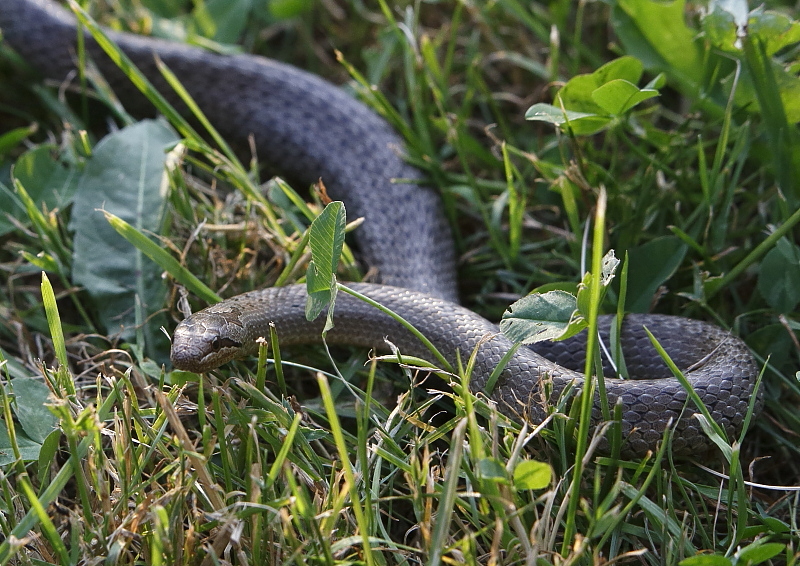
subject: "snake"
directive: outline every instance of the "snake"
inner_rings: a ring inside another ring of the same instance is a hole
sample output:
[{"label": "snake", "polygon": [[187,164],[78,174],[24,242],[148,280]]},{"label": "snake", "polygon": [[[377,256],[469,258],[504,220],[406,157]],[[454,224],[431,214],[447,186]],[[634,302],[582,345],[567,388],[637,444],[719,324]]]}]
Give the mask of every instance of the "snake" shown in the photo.
[{"label": "snake", "polygon": [[[345,202],[349,212],[364,219],[354,237],[363,261],[378,273],[380,283],[352,283],[348,287],[396,313],[421,332],[453,367],[474,357],[469,389],[487,396],[503,413],[535,423],[543,422],[567,393],[582,391],[586,385],[583,369],[587,332],[566,340],[518,348],[490,321],[458,304],[455,246],[438,192],[426,184],[424,174],[404,157],[404,141],[383,117],[341,88],[293,66],[251,54],[221,54],[157,38],[106,30],[108,35],[172,104],[186,113],[186,109],[158,71],[157,58],[171,70],[218,132],[236,148],[254,148],[259,160],[295,182],[310,185],[322,178],[331,197]],[[631,379],[607,377],[603,380],[608,406],[619,411],[625,452],[641,456],[657,448],[671,426],[671,450],[676,454],[697,454],[713,445],[698,414],[697,398],[731,439],[742,432],[749,411],[758,412],[763,402],[756,388],[758,369],[750,350],[740,338],[712,324],[687,318],[653,314],[627,314],[621,323],[618,341]],[[320,342],[324,320],[305,320],[306,290],[304,284],[260,289],[232,297],[188,316],[177,325],[172,338],[171,361],[174,368],[201,373],[256,352],[258,339],[275,327],[281,347]],[[3,40],[44,78],[62,83],[75,79],[77,27],[73,14],[51,0],[1,0],[0,19]],[[384,348],[392,343],[400,354],[431,359],[430,350],[408,328],[378,308],[348,293],[340,292],[335,304],[334,327],[327,334],[328,343]],[[153,115],[151,104],[87,34],[86,52],[127,110],[136,116]],[[643,328],[647,327],[679,368],[696,396],[692,396],[664,363]],[[599,339],[608,343],[615,321],[607,316],[600,317]],[[591,418],[595,426],[604,421],[599,392],[595,389]],[[603,360],[603,374],[614,372],[611,362]]]}]

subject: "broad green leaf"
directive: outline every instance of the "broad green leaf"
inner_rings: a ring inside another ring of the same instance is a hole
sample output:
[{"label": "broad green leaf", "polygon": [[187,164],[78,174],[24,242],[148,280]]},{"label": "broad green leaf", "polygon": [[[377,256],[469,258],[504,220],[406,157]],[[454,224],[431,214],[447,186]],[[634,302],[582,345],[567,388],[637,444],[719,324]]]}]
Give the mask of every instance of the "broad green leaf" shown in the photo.
[{"label": "broad green leaf", "polygon": [[328,279],[327,281],[322,278],[316,266],[314,261],[310,261],[306,273],[307,298],[305,312],[306,319],[310,321],[316,319],[331,302],[335,285],[335,280]]},{"label": "broad green leaf", "polygon": [[635,85],[640,80],[643,70],[642,63],[633,57],[625,56],[608,62],[591,74],[577,75],[568,81],[556,94],[556,106],[561,102],[567,110],[596,113],[602,115],[607,113],[593,98],[594,91],[611,81],[623,80]]},{"label": "broad green leaf", "polygon": [[719,9],[714,9],[700,22],[705,35],[713,46],[727,52],[736,52],[739,48],[739,36],[737,33],[737,25],[733,15],[727,11]]},{"label": "broad green leaf", "polygon": [[[17,444],[23,461],[33,461],[38,460],[42,444],[31,439],[17,426],[16,431]],[[15,461],[8,430],[4,421],[0,421],[0,467],[13,463]]]},{"label": "broad green leaf", "polygon": [[787,367],[787,364],[794,363],[793,353],[795,349],[791,338],[782,324],[776,322],[759,328],[747,335],[746,339],[747,345],[764,358],[770,357],[770,364],[776,367]]},{"label": "broad green leaf", "polygon": [[775,517],[765,516],[767,515],[762,515],[760,518],[765,527],[770,531],[777,534],[782,534],[789,533],[791,529],[790,525],[783,521]]},{"label": "broad green leaf", "polygon": [[504,314],[499,326],[502,332],[511,340],[518,343],[530,344],[546,340],[555,340],[563,337],[568,330],[577,305],[575,296],[563,291],[551,291],[541,294],[534,294],[526,296],[512,304]]},{"label": "broad green leaf", "polygon": [[604,111],[591,97],[591,93],[602,84],[594,74],[582,74],[572,78],[556,93],[554,105],[560,108],[562,106],[568,110],[592,114],[603,115]]},{"label": "broad green leaf", "polygon": [[674,236],[667,236],[652,240],[643,245],[628,249],[630,264],[626,305],[626,310],[633,312],[647,312],[657,289],[672,276],[681,264],[688,248],[680,239]]},{"label": "broad green leaf", "polygon": [[[346,221],[346,212],[343,202],[335,201],[327,205],[320,215],[313,221],[310,230],[309,244],[313,260],[315,264],[323,286],[330,285],[331,277],[335,273],[341,254],[344,242]],[[311,288],[312,292],[319,289]]]},{"label": "broad green leaf", "polygon": [[568,125],[575,135],[589,135],[600,131],[612,122],[613,117],[627,111],[643,100],[657,95],[656,91],[641,90],[635,85],[641,78],[643,70],[642,63],[633,57],[626,56],[614,60],[604,65],[593,73],[578,75],[569,80],[556,94],[554,105],[540,103],[533,106],[526,111],[526,119],[544,121],[560,126]]},{"label": "broad green leaf", "polygon": [[519,490],[538,490],[547,488],[550,484],[552,476],[552,469],[550,465],[544,462],[540,462],[535,460],[523,460],[515,467],[513,476],[514,486]]},{"label": "broad green leaf", "polygon": [[29,438],[38,443],[44,443],[45,439],[57,428],[58,420],[46,405],[50,400],[50,390],[42,381],[31,378],[17,378],[11,382],[15,396],[14,413],[19,422],[18,430],[21,427]]},{"label": "broad green leaf", "polygon": [[179,140],[172,129],[165,122],[147,120],[108,135],[95,147],[92,157],[88,159],[75,196],[71,227],[74,232],[73,280],[84,287],[94,301],[100,321],[109,332],[120,332],[124,338],[131,339],[141,317],[137,318],[137,303],[142,306],[148,320],[145,326],[147,344],[152,345],[163,341],[158,329],[166,322],[162,316],[151,319],[149,315],[162,309],[167,290],[159,267],[122,237],[104,218],[103,211],[114,214],[141,232],[158,231],[162,222],[167,190],[167,149]]},{"label": "broad green leaf", "polygon": [[770,542],[762,543],[761,539],[736,552],[737,565],[746,566],[754,566],[771,559],[784,551],[786,547],[786,544]]},{"label": "broad green leaf", "polygon": [[247,17],[252,7],[252,0],[209,0],[203,4],[196,4],[193,14],[193,19],[197,26],[204,31],[205,36],[224,44],[233,44],[238,40],[245,28],[247,21]]},{"label": "broad green leaf", "polygon": [[569,80],[556,94],[555,99],[555,106],[560,107],[562,106],[567,110],[601,116],[605,114],[603,110],[591,97],[591,93],[602,84],[594,74],[585,74],[583,75],[578,75]]},{"label": "broad green leaf", "polygon": [[774,248],[767,253],[759,266],[758,285],[759,292],[768,304],[779,313],[787,313],[792,311],[800,301],[800,249],[785,237],[779,240]]},{"label": "broad green leaf", "polygon": [[327,321],[324,332],[333,327],[332,318],[336,286],[335,272],[341,255],[345,237],[346,217],[346,211],[343,202],[335,201],[328,204],[322,212],[312,223],[309,229],[309,246],[311,250],[312,258],[307,270],[307,287],[308,297],[306,305],[306,316],[308,320],[313,320],[320,314],[326,305],[330,304]]},{"label": "broad green leaf", "polygon": [[544,121],[559,126],[569,123],[573,130],[578,129],[589,129],[593,131],[598,131],[604,127],[610,122],[609,118],[592,113],[579,112],[570,110],[562,110],[561,108],[545,103],[537,103],[529,108],[525,115],[526,120],[535,121]]},{"label": "broad green leaf", "polygon": [[658,92],[651,89],[639,89],[635,84],[623,79],[616,79],[605,84],[597,88],[592,94],[592,99],[609,114],[614,115],[622,115],[643,101],[658,96]]},{"label": "broad green leaf", "polygon": [[268,4],[269,13],[276,19],[283,20],[297,17],[310,11],[312,3],[307,0],[270,0]]},{"label": "broad green leaf", "polygon": [[758,39],[764,43],[767,55],[772,56],[780,50],[790,45],[800,42],[800,22],[792,19],[786,15],[773,11],[765,11],[761,6],[751,12],[747,27],[748,36]]},{"label": "broad green leaf", "polygon": [[685,0],[675,0],[671,2],[655,2],[651,0],[619,0],[614,3],[611,20],[612,26],[627,53],[635,54],[647,69],[664,71],[694,92],[704,77],[703,49],[696,40],[697,32],[685,24]]},{"label": "broad green leaf", "polygon": [[641,78],[643,71],[643,65],[637,58],[630,56],[622,56],[603,65],[590,75],[596,78],[598,86],[602,85],[615,80],[626,80],[634,84],[638,83]]},{"label": "broad green leaf", "polygon": [[524,119],[534,121],[545,121],[557,125],[561,125],[567,122],[572,122],[586,118],[599,118],[598,114],[577,112],[568,110],[563,110],[555,106],[544,103],[537,103],[529,108],[526,112]]},{"label": "broad green leaf", "polygon": [[685,559],[684,559],[679,562],[679,566],[731,566],[732,564],[731,560],[725,556],[712,554],[698,554]]},{"label": "broad green leaf", "polygon": [[[31,461],[38,460],[44,443],[50,438],[52,444],[53,432],[57,434],[58,419],[46,405],[50,399],[50,390],[42,381],[29,377],[17,377],[10,382],[14,393],[14,402],[12,406],[15,418],[15,428],[17,443],[23,461]],[[0,467],[14,462],[13,452],[7,426],[4,421],[0,421]]]},{"label": "broad green leaf", "polygon": [[498,483],[508,483],[508,478],[504,465],[496,458],[486,457],[477,462],[476,472],[482,480],[486,480]]},{"label": "broad green leaf", "polygon": [[[70,204],[77,184],[78,176],[75,168],[56,157],[57,147],[52,145],[42,145],[21,155],[14,166],[13,175],[21,184],[39,209],[46,208],[47,210],[62,209]],[[0,235],[7,233],[16,228],[7,219],[6,213],[19,221],[27,218],[24,205],[12,190],[0,183]]]}]

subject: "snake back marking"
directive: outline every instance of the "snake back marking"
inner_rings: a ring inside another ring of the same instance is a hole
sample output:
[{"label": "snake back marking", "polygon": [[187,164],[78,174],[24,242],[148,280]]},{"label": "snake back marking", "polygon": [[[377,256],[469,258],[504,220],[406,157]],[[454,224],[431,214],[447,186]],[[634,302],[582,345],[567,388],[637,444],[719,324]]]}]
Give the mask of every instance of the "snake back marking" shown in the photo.
[{"label": "snake back marking", "polygon": [[[355,238],[366,263],[376,268],[384,285],[354,284],[355,289],[390,308],[421,330],[452,363],[479,348],[471,385],[475,391],[482,391],[490,374],[512,345],[491,322],[454,303],[457,298],[453,244],[436,192],[417,183],[423,175],[400,156],[403,142],[384,120],[337,87],[292,66],[250,55],[224,56],[165,41],[109,31],[112,38],[172,104],[182,107],[155,67],[155,54],[168,65],[220,133],[236,147],[246,148],[249,134],[254,136],[258,157],[300,184],[310,184],[322,177],[332,197],[345,201],[353,215],[366,218]],[[744,342],[714,325],[678,317],[655,315],[628,315],[620,339],[628,370],[637,380],[605,379],[610,403],[622,403],[626,451],[640,455],[656,447],[670,421],[675,427],[673,449],[676,454],[692,454],[711,445],[693,415],[696,411],[683,388],[664,365],[641,328],[646,325],[680,367],[712,415],[732,438],[741,431],[758,370]],[[268,323],[275,323],[282,346],[320,341],[321,323],[304,320],[305,291],[303,285],[257,290],[227,300],[189,316],[174,331],[171,360],[176,368],[202,372],[253,352],[256,338],[268,334]],[[539,422],[569,383],[581,387],[585,336],[578,336],[568,341],[516,351],[489,395],[504,412]],[[76,23],[72,15],[49,0],[1,0],[0,23],[4,40],[46,78],[66,81],[75,70]],[[329,342],[373,347],[381,345],[386,337],[405,354],[427,357],[428,351],[408,332],[374,308],[340,293]],[[93,41],[86,42],[89,54],[128,111],[143,116],[153,113],[147,102]],[[605,319],[601,336],[607,342],[609,321]],[[602,418],[596,402],[592,417],[596,423]]]}]

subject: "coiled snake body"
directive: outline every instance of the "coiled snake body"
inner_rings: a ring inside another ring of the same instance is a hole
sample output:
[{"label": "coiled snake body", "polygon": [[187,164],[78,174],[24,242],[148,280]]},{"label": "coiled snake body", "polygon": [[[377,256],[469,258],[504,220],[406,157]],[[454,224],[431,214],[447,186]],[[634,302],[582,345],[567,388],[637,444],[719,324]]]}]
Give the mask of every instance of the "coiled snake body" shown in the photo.
[{"label": "coiled snake body", "polygon": [[[377,268],[385,285],[355,284],[353,288],[389,307],[420,329],[449,360],[467,359],[475,347],[479,348],[471,385],[478,392],[511,344],[489,321],[456,304],[454,249],[437,194],[415,182],[422,176],[398,154],[403,142],[379,116],[333,85],[294,67],[248,55],[223,56],[168,42],[126,34],[109,34],[167,98],[180,106],[155,67],[154,53],[169,66],[223,136],[243,148],[252,133],[259,158],[301,183],[309,184],[322,177],[332,197],[344,200],[354,215],[366,218],[357,232],[357,242],[366,262]],[[621,341],[628,369],[638,380],[606,379],[609,402],[623,404],[623,430],[629,452],[640,454],[654,448],[669,422],[677,423],[672,447],[676,453],[692,453],[709,446],[683,388],[663,364],[640,327],[646,324],[681,368],[716,421],[732,436],[740,432],[758,371],[746,346],[737,338],[712,325],[682,318],[656,315],[630,315],[625,319]],[[176,327],[171,358],[176,368],[204,372],[236,357],[252,353],[255,339],[268,333],[268,323],[275,322],[282,345],[319,341],[321,322],[306,322],[304,286],[260,290],[234,297],[192,315]],[[548,407],[570,382],[580,388],[584,338],[580,337],[534,350],[521,348],[511,359],[490,394],[502,410],[541,422]],[[0,23],[4,40],[47,78],[62,81],[74,71],[76,28],[73,16],[48,0],[1,0]],[[336,306],[335,327],[328,336],[331,342],[370,346],[380,345],[386,336],[406,354],[426,357],[428,353],[405,329],[367,304],[340,293]],[[129,111],[147,115],[149,106],[135,88],[91,40],[86,49]],[[592,418],[601,419],[597,405]]]}]

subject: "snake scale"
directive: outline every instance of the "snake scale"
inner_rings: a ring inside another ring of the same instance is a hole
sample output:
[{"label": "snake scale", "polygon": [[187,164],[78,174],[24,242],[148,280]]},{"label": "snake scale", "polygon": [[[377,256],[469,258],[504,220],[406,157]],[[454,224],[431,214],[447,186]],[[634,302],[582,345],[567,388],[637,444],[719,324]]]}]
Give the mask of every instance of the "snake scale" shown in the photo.
[{"label": "snake scale", "polygon": [[[154,53],[173,71],[222,135],[237,147],[245,147],[252,133],[259,158],[299,183],[310,184],[322,177],[332,197],[345,201],[352,215],[366,218],[355,238],[366,263],[376,268],[384,285],[355,284],[351,287],[390,308],[421,330],[452,364],[479,349],[470,387],[479,392],[512,343],[499,333],[496,325],[455,303],[457,298],[453,244],[436,192],[419,184],[421,173],[401,158],[402,141],[383,119],[337,87],[292,66],[250,55],[218,55],[176,43],[109,31],[111,37],[172,103],[181,106],[156,69]],[[715,419],[731,436],[740,433],[758,371],[745,343],[719,328],[699,321],[660,315],[627,315],[620,338],[627,367],[636,380],[605,379],[609,402],[622,404],[626,451],[638,455],[655,448],[669,422],[675,425],[673,449],[676,454],[692,454],[711,445],[693,415],[696,411],[683,388],[662,362],[641,328],[646,324],[677,363]],[[192,315],[179,324],[173,336],[172,361],[176,368],[202,372],[254,351],[256,338],[266,334],[269,322],[275,323],[282,346],[319,341],[322,321],[306,322],[304,286],[257,290],[227,300]],[[504,412],[539,422],[547,415],[547,409],[571,382],[580,388],[585,335],[566,341],[515,352],[489,395]],[[0,21],[4,41],[46,78],[62,82],[75,75],[76,21],[68,11],[49,0],[1,0]],[[406,354],[426,357],[429,352],[409,333],[381,312],[341,292],[336,304],[335,327],[328,336],[330,342],[372,347],[388,338]],[[140,115],[153,114],[146,101],[92,40],[87,42],[87,51],[128,111]],[[608,341],[609,319],[603,319],[600,337]],[[602,418],[597,402],[592,414],[595,424]]]}]

